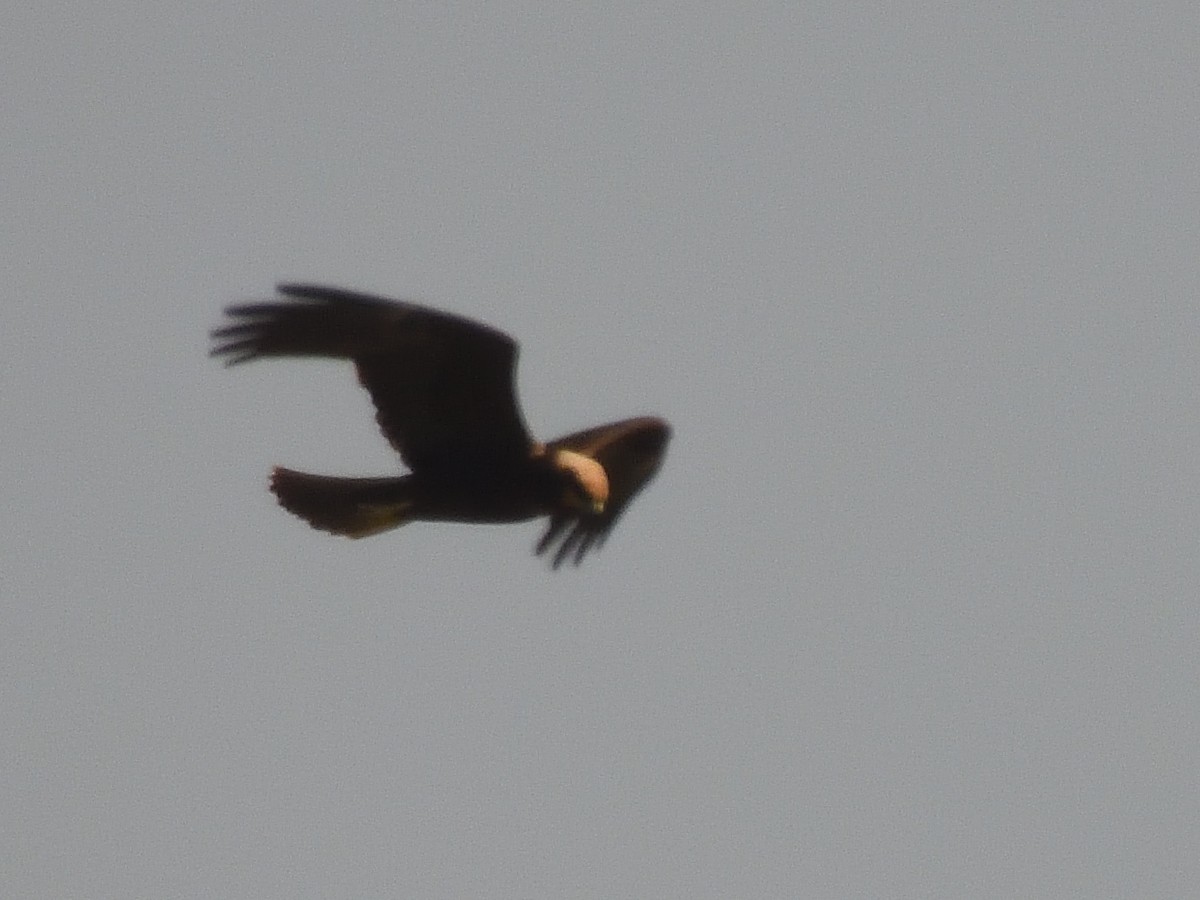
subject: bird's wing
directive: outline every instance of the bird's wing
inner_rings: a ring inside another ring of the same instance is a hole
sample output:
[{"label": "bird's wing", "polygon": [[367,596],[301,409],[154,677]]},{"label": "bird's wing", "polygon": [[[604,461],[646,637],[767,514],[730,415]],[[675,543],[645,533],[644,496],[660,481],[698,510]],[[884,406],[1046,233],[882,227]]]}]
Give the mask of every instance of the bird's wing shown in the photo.
[{"label": "bird's wing", "polygon": [[504,333],[468,319],[413,304],[322,286],[286,284],[278,286],[280,300],[231,306],[225,311],[233,323],[213,331],[213,356],[224,356],[230,365],[268,356],[319,356],[350,359],[355,363],[360,381],[372,396],[381,430],[413,471],[468,465],[483,461],[492,464],[527,456],[531,442],[519,408],[515,389],[516,343]]},{"label": "bird's wing", "polygon": [[578,565],[590,549],[600,547],[628,504],[653,476],[661,464],[671,432],[669,425],[661,419],[653,417],[639,417],[608,424],[565,436],[547,444],[547,453],[564,448],[595,459],[605,470],[609,483],[609,496],[603,512],[596,514],[562,511],[552,515],[548,526],[534,551],[539,555],[553,549],[552,565],[556,568],[569,558]]}]

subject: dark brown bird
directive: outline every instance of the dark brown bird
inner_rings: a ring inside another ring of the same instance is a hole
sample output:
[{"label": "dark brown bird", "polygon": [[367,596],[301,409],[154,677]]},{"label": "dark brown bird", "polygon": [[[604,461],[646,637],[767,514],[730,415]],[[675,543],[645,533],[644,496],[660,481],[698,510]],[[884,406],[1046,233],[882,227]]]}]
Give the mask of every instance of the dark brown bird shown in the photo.
[{"label": "dark brown bird", "polygon": [[320,286],[280,284],[278,301],[233,305],[225,310],[232,323],[214,330],[212,356],[223,356],[228,366],[264,357],[313,356],[350,359],[376,407],[378,425],[411,471],[396,477],[350,478],[308,474],[276,466],[269,482],[281,505],[319,529],[354,538],[375,534],[416,520],[503,524],[549,515],[549,525],[534,549],[538,555],[551,551],[554,569],[570,557],[577,565],[591,549],[600,547],[629,503],[659,468],[671,432],[667,422],[655,417],[635,417],[567,435],[543,445],[532,440],[524,423],[515,392],[516,342],[502,332],[468,319],[405,302]]}]

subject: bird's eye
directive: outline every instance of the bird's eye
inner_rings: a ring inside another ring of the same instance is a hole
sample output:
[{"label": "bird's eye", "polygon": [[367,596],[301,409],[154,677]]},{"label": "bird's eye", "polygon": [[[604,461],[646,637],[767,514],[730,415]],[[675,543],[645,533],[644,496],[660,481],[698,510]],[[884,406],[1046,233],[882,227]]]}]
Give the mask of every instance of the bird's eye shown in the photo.
[{"label": "bird's eye", "polygon": [[596,502],[580,478],[572,472],[567,479],[564,488],[565,498],[569,505],[582,512],[592,513],[596,511]]},{"label": "bird's eye", "polygon": [[603,512],[605,505],[604,501],[593,494],[584,483],[581,478],[572,478],[573,485],[579,503],[582,509],[590,514],[597,515]]}]

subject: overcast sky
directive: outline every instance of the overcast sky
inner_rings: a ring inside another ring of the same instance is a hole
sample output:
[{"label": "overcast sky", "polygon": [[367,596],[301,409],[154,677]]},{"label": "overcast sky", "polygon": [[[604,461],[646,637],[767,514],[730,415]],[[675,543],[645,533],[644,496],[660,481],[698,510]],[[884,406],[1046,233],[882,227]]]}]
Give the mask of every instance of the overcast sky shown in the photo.
[{"label": "overcast sky", "polygon": [[[566,897],[1180,897],[1200,894],[1200,414],[1200,14],[1188,4],[423,4],[121,3],[13,5],[0,28],[3,326],[0,330],[0,896],[53,898]],[[349,476],[400,471],[347,364],[276,360],[227,371],[205,353],[222,307],[290,278],[418,299],[498,325],[522,341],[519,384],[529,426],[542,438],[632,414],[663,414],[676,429],[665,466],[598,555],[555,574],[529,553],[541,526],[416,525],[358,543],[333,538],[280,511],[264,487],[271,464]]]}]

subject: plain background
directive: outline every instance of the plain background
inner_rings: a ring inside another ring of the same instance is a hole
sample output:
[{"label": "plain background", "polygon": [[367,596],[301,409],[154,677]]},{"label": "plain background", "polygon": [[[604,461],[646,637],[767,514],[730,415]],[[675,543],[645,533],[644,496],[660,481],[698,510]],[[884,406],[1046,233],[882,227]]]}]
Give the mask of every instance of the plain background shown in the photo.
[{"label": "plain background", "polygon": [[[0,330],[0,894],[9,897],[1182,897],[1200,893],[1199,533],[1200,15],[1193,4],[176,4],[12,4],[0,29],[3,326]],[[417,526],[359,543],[332,539],[280,511],[264,488],[270,464],[348,475],[398,470],[347,365],[278,361],[227,371],[205,354],[222,307],[285,279],[318,281],[422,300],[497,324],[522,340],[520,387],[530,426],[542,437],[641,412],[662,413],[676,426],[666,466],[598,556],[554,575],[529,553],[540,527]]]}]

